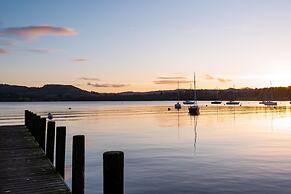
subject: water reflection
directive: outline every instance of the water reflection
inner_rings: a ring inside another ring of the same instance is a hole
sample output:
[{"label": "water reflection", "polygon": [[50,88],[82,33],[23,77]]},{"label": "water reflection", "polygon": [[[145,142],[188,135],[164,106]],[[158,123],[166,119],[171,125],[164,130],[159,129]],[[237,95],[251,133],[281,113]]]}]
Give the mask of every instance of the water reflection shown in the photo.
[{"label": "water reflection", "polygon": [[23,109],[29,109],[45,117],[49,111],[54,114],[57,125],[63,125],[67,126],[66,180],[70,186],[71,176],[71,140],[73,135],[80,134],[86,135],[86,194],[102,193],[102,152],[109,150],[123,150],[125,154],[125,186],[127,194],[166,193],[213,193],[217,194],[234,193],[287,193],[291,193],[290,181],[291,175],[291,115],[290,106],[282,103],[277,108],[260,106],[255,102],[244,102],[244,106],[238,107],[231,107],[222,105],[206,106],[207,102],[202,102],[201,113],[198,117],[189,115],[186,106],[178,111],[173,109],[168,112],[167,108],[172,106],[173,102],[63,102],[61,103],[0,104],[0,108],[7,111],[0,112],[0,124],[22,124]]},{"label": "water reflection", "polygon": [[193,127],[194,137],[194,152],[196,152],[197,137],[197,131],[198,117],[197,115],[190,115],[191,119],[191,121],[194,121],[192,122],[191,122]]},{"label": "water reflection", "polygon": [[178,139],[180,139],[180,109],[176,109],[177,111],[177,121],[178,135]]}]

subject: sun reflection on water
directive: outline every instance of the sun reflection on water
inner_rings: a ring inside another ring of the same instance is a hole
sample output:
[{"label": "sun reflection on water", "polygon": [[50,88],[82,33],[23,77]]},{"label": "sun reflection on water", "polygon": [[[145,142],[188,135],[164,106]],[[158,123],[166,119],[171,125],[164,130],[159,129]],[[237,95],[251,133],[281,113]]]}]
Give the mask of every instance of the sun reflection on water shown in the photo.
[{"label": "sun reflection on water", "polygon": [[[20,106],[19,104],[10,105],[10,111],[0,115],[0,124],[15,123],[22,123],[23,109],[29,109],[45,116],[48,112],[52,112],[58,125],[67,125],[66,180],[70,186],[71,178],[71,144],[73,135],[82,134],[86,135],[86,193],[102,193],[102,152],[109,150],[121,150],[125,152],[125,183],[126,193],[194,193],[290,193],[291,163],[291,112],[290,105],[282,102],[277,108],[260,106],[255,102],[244,102],[242,106],[212,106],[207,102],[201,102],[201,116],[189,116],[187,106],[178,111],[173,108],[173,102],[132,102],[128,103],[122,102],[93,102],[87,103],[77,102],[73,103],[65,102],[61,103],[34,103]],[[4,109],[8,106],[0,103],[0,107]]]}]

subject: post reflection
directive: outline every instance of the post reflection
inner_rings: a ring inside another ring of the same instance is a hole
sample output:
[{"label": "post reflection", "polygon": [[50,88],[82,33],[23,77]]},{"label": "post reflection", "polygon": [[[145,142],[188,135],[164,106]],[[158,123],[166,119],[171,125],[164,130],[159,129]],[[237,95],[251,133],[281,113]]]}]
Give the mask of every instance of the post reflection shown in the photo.
[{"label": "post reflection", "polygon": [[[127,193],[137,193],[143,188],[145,193],[184,193],[178,189],[183,187],[189,190],[194,191],[202,185],[211,193],[216,193],[209,186],[204,180],[215,181],[215,185],[219,185],[226,191],[233,191],[230,193],[249,193],[245,190],[245,181],[250,180],[250,175],[257,174],[252,179],[254,183],[255,193],[272,193],[266,191],[271,181],[274,188],[274,193],[291,193],[290,183],[291,165],[290,161],[291,155],[291,109],[289,104],[285,106],[269,107],[259,105],[255,102],[246,102],[240,107],[221,106],[201,105],[201,113],[198,117],[189,115],[186,106],[179,111],[172,109],[168,110],[169,105],[164,102],[95,102],[85,103],[81,102],[75,103],[63,102],[57,105],[53,103],[31,104],[27,108],[46,116],[48,112],[52,112],[58,124],[67,126],[68,139],[72,139],[73,135],[86,134],[86,174],[88,178],[86,188],[101,193],[102,183],[102,174],[95,169],[101,169],[102,162],[101,155],[105,150],[123,150],[126,154],[126,160],[127,188],[133,189]],[[15,104],[14,110],[0,117],[0,125],[13,121],[21,123],[20,119],[23,107]],[[161,185],[170,185],[177,184],[169,191],[161,187],[154,192],[148,190],[147,185],[156,185],[157,182],[166,183]],[[71,154],[66,155],[66,167],[67,181],[70,181]],[[67,152],[71,153],[72,142],[67,141]],[[0,108],[9,110],[4,103]],[[72,108],[69,112],[68,107]]]}]

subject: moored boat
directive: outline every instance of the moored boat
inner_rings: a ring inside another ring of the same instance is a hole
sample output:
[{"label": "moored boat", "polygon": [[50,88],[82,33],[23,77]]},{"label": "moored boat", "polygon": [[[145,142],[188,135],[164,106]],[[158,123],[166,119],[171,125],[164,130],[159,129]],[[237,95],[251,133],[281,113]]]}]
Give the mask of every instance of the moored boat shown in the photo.
[{"label": "moored boat", "polygon": [[226,105],[238,105],[241,103],[239,101],[235,101],[236,98],[234,97],[236,96],[235,93],[235,86],[233,86],[232,92],[233,96],[232,100],[231,100],[227,102],[226,101]]},{"label": "moored boat", "polygon": [[[188,105],[189,105],[196,103],[192,100],[190,100],[192,95],[191,94],[191,89],[193,91],[191,84],[190,87],[190,91],[189,96],[189,100],[187,100],[183,101],[183,104]],[[192,93],[193,93],[193,92],[192,91]]]},{"label": "moored boat", "polygon": [[182,103],[186,105],[194,104],[196,102],[189,100],[187,100]]},{"label": "moored boat", "polygon": [[179,82],[178,80],[177,87],[178,87],[177,92],[177,100],[178,102],[174,105],[175,109],[181,109],[181,104],[179,102],[180,98],[179,87]]},{"label": "moored boat", "polygon": [[212,101],[211,104],[221,104],[223,102],[221,101]]},{"label": "moored boat", "polygon": [[212,101],[211,104],[220,104],[223,102],[219,100],[219,94],[218,96],[219,91],[217,88],[216,95],[216,100]]},{"label": "moored boat", "polygon": [[277,104],[277,102],[270,101],[266,101],[265,100],[264,105],[271,106],[276,106]]},{"label": "moored boat", "polygon": [[200,113],[199,107],[196,103],[195,105],[190,106],[188,109],[189,114],[194,115],[199,115]]},{"label": "moored boat", "polygon": [[[263,101],[264,103],[263,104],[267,106],[276,106],[277,104],[278,103],[273,101],[267,100],[269,101]],[[270,80],[270,85],[271,95],[271,99],[273,99],[273,92],[272,83]]]},{"label": "moored boat", "polygon": [[174,107],[176,108],[174,109],[181,109],[181,104],[178,102],[177,102]]},{"label": "moored boat", "polygon": [[193,103],[194,101],[193,105],[191,105],[188,109],[189,114],[192,115],[199,115],[200,113],[199,107],[197,101],[196,86],[196,81],[195,72],[194,74],[194,81],[193,79],[194,84],[194,88],[193,92],[194,96],[194,100]]},{"label": "moored boat", "polygon": [[225,105],[239,105],[241,103],[237,101],[229,101],[225,103],[227,104]]}]

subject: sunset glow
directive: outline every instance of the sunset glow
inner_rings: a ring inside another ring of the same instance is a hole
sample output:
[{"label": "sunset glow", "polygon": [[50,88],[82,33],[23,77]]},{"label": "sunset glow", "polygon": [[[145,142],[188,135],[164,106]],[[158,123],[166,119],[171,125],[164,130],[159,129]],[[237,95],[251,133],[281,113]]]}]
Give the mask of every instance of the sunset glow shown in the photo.
[{"label": "sunset glow", "polygon": [[0,83],[31,86],[40,86],[53,83],[64,84],[70,84],[87,90],[99,92],[142,91],[176,89],[178,80],[181,88],[190,88],[195,71],[198,88],[227,88],[235,86],[237,88],[247,87],[256,88],[265,87],[276,86],[291,86],[291,59],[290,55],[291,45],[291,12],[291,2],[286,0],[268,0],[264,1],[242,0],[235,1],[229,0],[212,1],[184,0],[146,0],[134,1],[130,0],[120,1],[113,0],[105,1],[60,1],[54,0],[48,1],[22,0],[10,1],[6,0],[1,3],[0,12]]}]

